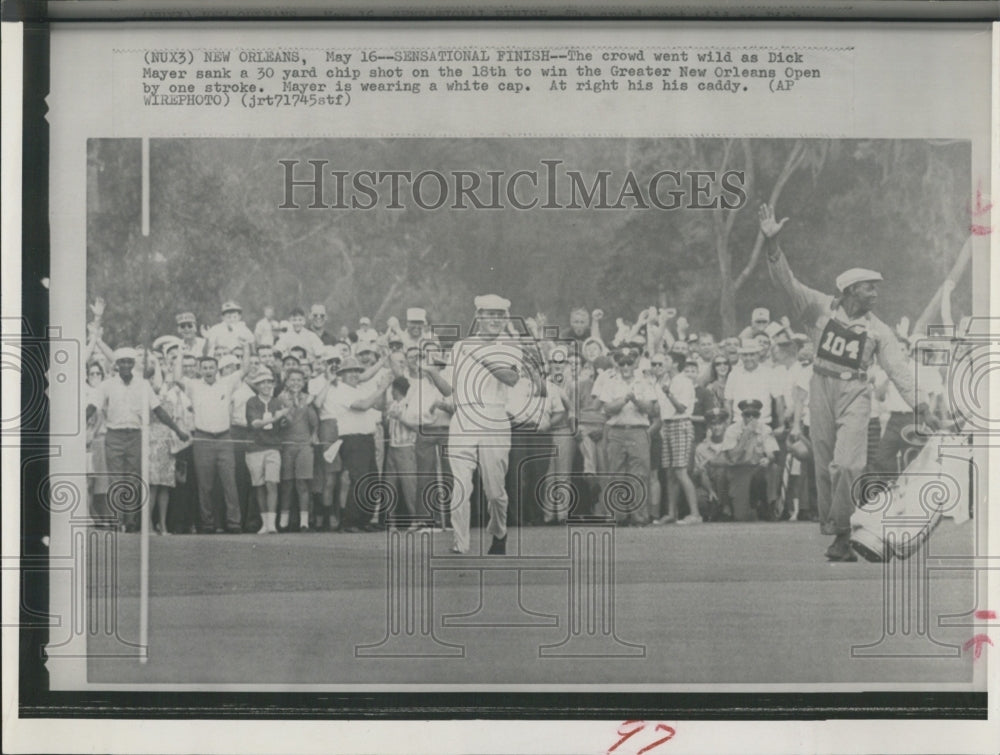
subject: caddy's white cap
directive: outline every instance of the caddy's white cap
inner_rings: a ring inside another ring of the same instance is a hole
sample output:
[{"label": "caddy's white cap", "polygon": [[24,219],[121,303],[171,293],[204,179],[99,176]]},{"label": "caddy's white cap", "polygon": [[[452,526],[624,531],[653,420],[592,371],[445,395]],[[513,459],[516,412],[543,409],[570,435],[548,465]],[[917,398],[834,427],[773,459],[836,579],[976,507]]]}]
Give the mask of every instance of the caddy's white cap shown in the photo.
[{"label": "caddy's white cap", "polygon": [[427,320],[426,315],[426,311],[422,308],[408,308],[406,312],[406,320],[409,322],[417,322],[426,323]]},{"label": "caddy's white cap", "polygon": [[836,278],[836,285],[839,291],[843,292],[849,287],[857,283],[873,281],[872,282],[883,281],[883,276],[878,272],[861,268],[853,268],[844,272]]},{"label": "caddy's white cap", "polygon": [[113,353],[113,360],[116,362],[122,360],[129,359],[133,361],[137,360],[137,352],[132,347],[123,347],[116,349]]}]

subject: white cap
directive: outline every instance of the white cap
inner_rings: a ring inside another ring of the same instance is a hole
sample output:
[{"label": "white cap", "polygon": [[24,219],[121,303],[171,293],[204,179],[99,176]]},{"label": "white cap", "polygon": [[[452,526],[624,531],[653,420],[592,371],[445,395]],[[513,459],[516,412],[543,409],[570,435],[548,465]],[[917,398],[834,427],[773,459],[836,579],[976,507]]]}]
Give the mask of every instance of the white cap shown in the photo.
[{"label": "white cap", "polygon": [[241,363],[234,355],[230,354],[225,354],[219,359],[218,363],[218,367],[220,370],[231,365],[237,366]]},{"label": "white cap", "polygon": [[852,268],[839,275],[836,279],[836,285],[841,294],[849,287],[857,283],[882,281],[883,277],[880,273],[868,269],[858,268]]},{"label": "white cap", "polygon": [[760,344],[755,338],[746,338],[741,340],[741,344],[738,350],[740,354],[752,354],[759,353],[762,349]]},{"label": "white cap", "polygon": [[765,321],[770,322],[771,319],[769,309],[760,307],[753,310],[751,317],[751,322],[761,321]]},{"label": "white cap", "polygon": [[371,319],[365,316],[364,316],[359,319],[359,325],[371,326]]},{"label": "white cap", "polygon": [[475,297],[474,304],[477,310],[500,310],[509,311],[510,305],[510,301],[504,298],[494,294],[488,294]]},{"label": "white cap", "polygon": [[172,349],[180,346],[182,342],[181,339],[171,335],[165,335],[156,339],[153,343],[153,350],[165,353]]},{"label": "white cap", "polygon": [[772,340],[782,333],[787,331],[785,327],[781,322],[770,322],[763,332]]},{"label": "white cap", "polygon": [[406,312],[406,320],[409,322],[417,322],[426,323],[427,319],[426,312],[423,308],[408,308]]},{"label": "white cap", "polygon": [[320,303],[311,305],[310,314],[317,314],[326,315],[327,313],[325,305]]},{"label": "white cap", "polygon": [[129,359],[133,361],[137,360],[137,353],[134,348],[126,347],[117,348],[113,353],[113,360],[116,362],[122,360]]}]

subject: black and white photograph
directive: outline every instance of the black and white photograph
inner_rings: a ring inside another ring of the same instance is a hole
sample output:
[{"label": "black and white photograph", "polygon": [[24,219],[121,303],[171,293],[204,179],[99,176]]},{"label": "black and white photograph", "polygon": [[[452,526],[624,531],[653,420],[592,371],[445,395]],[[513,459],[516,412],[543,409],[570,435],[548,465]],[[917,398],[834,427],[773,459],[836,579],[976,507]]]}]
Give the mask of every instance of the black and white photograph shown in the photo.
[{"label": "black and white photograph", "polygon": [[[996,29],[987,24],[755,22],[338,20],[100,22],[4,29],[4,196],[20,185],[24,202],[3,202],[4,665],[4,751],[458,753],[991,752],[996,739],[997,541],[988,491],[998,483],[996,265]],[[11,110],[10,79],[24,79],[23,111]],[[22,74],[10,39],[26,46]]]},{"label": "black and white photograph", "polygon": [[[972,558],[982,511],[960,394],[961,334],[972,334],[970,144],[961,140],[664,139],[479,139],[95,139],[88,142],[86,380],[89,526],[103,533],[114,570],[90,575],[115,584],[92,594],[91,614],[115,623],[88,638],[88,681],[101,683],[434,684],[952,684],[973,685],[973,657],[961,652],[965,628],[928,622],[928,616],[957,615],[975,600],[975,572],[932,570],[927,561]],[[150,539],[145,571],[138,569],[143,537]],[[142,651],[147,663],[122,663]]]}]

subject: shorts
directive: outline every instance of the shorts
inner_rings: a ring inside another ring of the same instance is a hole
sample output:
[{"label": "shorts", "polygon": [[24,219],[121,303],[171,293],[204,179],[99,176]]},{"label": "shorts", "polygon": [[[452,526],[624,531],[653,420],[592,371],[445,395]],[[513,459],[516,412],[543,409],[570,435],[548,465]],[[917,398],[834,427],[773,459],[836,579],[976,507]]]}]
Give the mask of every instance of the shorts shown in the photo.
[{"label": "shorts", "polygon": [[281,480],[311,480],[313,476],[315,452],[313,446],[307,442],[298,444],[291,444],[283,446],[281,453]]},{"label": "shorts", "polygon": [[249,451],[245,454],[246,464],[249,471],[251,484],[254,488],[265,484],[265,482],[279,483],[281,471],[281,455],[278,449],[266,449],[262,450]]},{"label": "shorts", "polygon": [[662,459],[664,468],[671,469],[686,468],[689,464],[694,435],[693,424],[689,418],[680,420],[664,420],[661,431],[663,443],[663,454]]}]

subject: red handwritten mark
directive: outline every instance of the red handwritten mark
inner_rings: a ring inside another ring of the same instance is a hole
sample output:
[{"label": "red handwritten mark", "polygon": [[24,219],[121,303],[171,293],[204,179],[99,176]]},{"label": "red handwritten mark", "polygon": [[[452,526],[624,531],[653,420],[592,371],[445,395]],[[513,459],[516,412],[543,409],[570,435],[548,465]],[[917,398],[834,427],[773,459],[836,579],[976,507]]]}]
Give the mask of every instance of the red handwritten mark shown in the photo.
[{"label": "red handwritten mark", "polygon": [[993,645],[991,639],[985,634],[978,634],[964,644],[963,649],[967,651],[974,646],[974,659],[978,659],[982,652],[982,648],[983,644]]},{"label": "red handwritten mark", "polygon": [[976,619],[987,620],[995,620],[997,616],[996,612],[992,610],[977,610],[974,615]]},{"label": "red handwritten mark", "polygon": [[[636,720],[629,720],[622,723],[617,732],[621,737],[612,747],[608,749],[607,753],[611,753],[633,736],[646,729],[648,724],[644,721]],[[664,732],[666,735],[636,751],[636,755],[641,755],[650,751],[673,738],[676,734],[676,730],[672,727],[658,722],[653,729],[654,733]]]},{"label": "red handwritten mark", "polygon": [[[984,205],[982,196],[981,183],[977,183],[976,198],[975,206],[971,212],[973,218],[983,215],[988,214],[994,204],[991,203]],[[989,235],[992,231],[992,227],[985,225],[973,223],[970,227],[970,232],[975,235]]]}]

